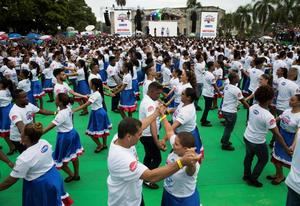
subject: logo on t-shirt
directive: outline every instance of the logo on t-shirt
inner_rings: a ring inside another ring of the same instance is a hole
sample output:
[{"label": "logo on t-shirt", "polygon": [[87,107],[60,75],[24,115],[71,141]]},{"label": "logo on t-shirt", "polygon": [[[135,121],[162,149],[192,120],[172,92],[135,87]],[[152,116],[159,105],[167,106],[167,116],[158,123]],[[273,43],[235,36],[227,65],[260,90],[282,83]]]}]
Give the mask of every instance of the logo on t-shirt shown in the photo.
[{"label": "logo on t-shirt", "polygon": [[150,112],[154,111],[154,106],[149,106],[148,108],[148,112]]},{"label": "logo on t-shirt", "polygon": [[26,115],[26,119],[28,120],[32,120],[34,115],[32,112],[27,112]]},{"label": "logo on t-shirt", "polygon": [[274,119],[270,120],[269,124],[272,125],[273,125],[277,122],[275,121],[277,120]]},{"label": "logo on t-shirt", "polygon": [[134,161],[130,163],[129,168],[131,172],[135,171],[137,167],[138,163],[137,161]]},{"label": "logo on t-shirt", "polygon": [[284,86],[286,85],[286,82],[282,82],[281,85]]},{"label": "logo on t-shirt", "polygon": [[11,119],[13,120],[11,121],[15,121],[17,119],[17,115],[13,115]]},{"label": "logo on t-shirt", "polygon": [[257,115],[259,114],[259,111],[255,109],[253,112],[256,116]]},{"label": "logo on t-shirt", "polygon": [[41,149],[41,153],[45,153],[48,149],[48,145],[44,145]]}]

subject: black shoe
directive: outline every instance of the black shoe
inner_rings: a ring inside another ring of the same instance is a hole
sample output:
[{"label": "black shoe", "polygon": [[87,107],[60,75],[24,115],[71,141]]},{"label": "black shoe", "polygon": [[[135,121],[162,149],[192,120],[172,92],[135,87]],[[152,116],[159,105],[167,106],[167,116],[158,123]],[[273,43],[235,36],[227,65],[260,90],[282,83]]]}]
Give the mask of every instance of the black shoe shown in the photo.
[{"label": "black shoe", "polygon": [[224,145],[232,145],[232,142],[229,141],[225,143],[225,142],[221,140],[221,144]]},{"label": "black shoe", "polygon": [[267,174],[266,179],[271,180],[275,180],[276,178],[276,176],[268,175]]},{"label": "black shoe", "polygon": [[242,178],[244,181],[248,181],[249,180],[249,176],[244,175]]},{"label": "black shoe", "polygon": [[230,151],[234,151],[235,149],[233,146],[229,145],[222,145],[221,149],[222,147],[222,150]]},{"label": "black shoe", "polygon": [[10,150],[7,154],[9,156],[13,155],[16,151],[17,153],[17,149],[12,149],[14,150]]},{"label": "black shoe", "polygon": [[155,183],[153,183],[144,181],[144,183],[143,181],[144,186],[148,187],[150,189],[157,189],[160,187]]},{"label": "black shoe", "polygon": [[259,188],[263,187],[263,184],[257,180],[249,179],[248,180],[248,185],[253,186]]},{"label": "black shoe", "polygon": [[212,127],[212,124],[207,122],[203,123],[201,123],[201,126],[206,127]]}]

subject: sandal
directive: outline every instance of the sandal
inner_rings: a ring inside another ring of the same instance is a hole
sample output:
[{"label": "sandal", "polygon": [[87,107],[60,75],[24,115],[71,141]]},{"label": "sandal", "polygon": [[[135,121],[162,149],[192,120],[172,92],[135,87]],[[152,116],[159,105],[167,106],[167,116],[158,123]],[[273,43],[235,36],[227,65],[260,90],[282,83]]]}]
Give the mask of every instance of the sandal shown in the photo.
[{"label": "sandal", "polygon": [[102,150],[105,150],[109,148],[105,145],[105,146],[102,147]]},{"label": "sandal", "polygon": [[69,176],[63,180],[65,181],[63,182],[68,183],[74,180],[74,176]]},{"label": "sandal", "polygon": [[100,148],[99,145],[94,151],[94,153],[99,153],[103,150],[103,146],[101,144]]},{"label": "sandal", "polygon": [[275,180],[277,179],[272,180],[271,184],[274,185],[278,185],[283,182],[285,181],[285,176],[282,180],[278,181]]},{"label": "sandal", "polygon": [[267,174],[266,179],[271,180],[275,180],[277,178],[276,175],[268,175]]}]

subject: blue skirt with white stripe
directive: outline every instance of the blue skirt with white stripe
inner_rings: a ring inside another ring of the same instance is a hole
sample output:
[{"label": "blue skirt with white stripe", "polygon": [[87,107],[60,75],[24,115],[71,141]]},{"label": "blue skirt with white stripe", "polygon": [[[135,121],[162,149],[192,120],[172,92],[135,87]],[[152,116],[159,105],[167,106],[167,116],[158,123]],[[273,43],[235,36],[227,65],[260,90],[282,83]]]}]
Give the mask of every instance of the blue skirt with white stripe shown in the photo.
[{"label": "blue skirt with white stripe", "polygon": [[105,69],[103,69],[99,71],[99,73],[101,77],[102,82],[105,83],[107,82],[107,73]]},{"label": "blue skirt with white stripe", "polygon": [[11,122],[9,117],[9,113],[13,105],[10,102],[10,104],[4,107],[0,107],[0,137],[9,137],[10,131],[10,126]]},{"label": "blue skirt with white stripe", "polygon": [[196,151],[198,154],[202,153],[203,155],[204,150],[201,138],[200,139],[200,135],[197,127],[197,125],[194,130],[191,132],[193,136],[195,141]]},{"label": "blue skirt with white stripe", "polygon": [[88,126],[86,132],[87,135],[97,138],[105,137],[109,135],[109,130],[112,129],[112,125],[108,117],[107,112],[103,109],[105,108],[100,108],[97,110],[91,110],[91,114],[90,114]]},{"label": "blue skirt with white stripe", "polygon": [[57,168],[58,168],[62,167],[63,163],[66,163],[75,159],[83,153],[83,148],[80,142],[80,138],[78,132],[73,128],[71,131],[67,132],[58,132],[55,149],[53,153],[53,158],[55,162]]},{"label": "blue skirt with white stripe", "polygon": [[78,80],[77,86],[77,90],[76,92],[80,94],[85,95],[90,94],[90,89],[86,80],[80,80],[79,82]]},{"label": "blue skirt with white stripe", "polygon": [[53,82],[52,84],[52,79],[45,79],[44,82],[43,86],[43,90],[47,93],[52,92],[54,87]]},{"label": "blue skirt with white stripe", "polygon": [[43,175],[36,179],[31,181],[23,180],[23,206],[62,206],[66,199],[70,199],[68,194],[64,191],[64,185],[61,176],[55,167],[53,167]]},{"label": "blue skirt with white stripe", "polygon": [[33,95],[33,92],[30,90],[31,91],[27,92],[27,96],[28,100],[30,103],[35,105],[36,103],[35,99]]},{"label": "blue skirt with white stripe", "polygon": [[[274,144],[272,155],[272,159],[273,157],[275,160],[280,162],[284,164],[290,166],[291,164],[292,158],[293,157],[286,153],[286,152],[280,143],[276,140]],[[291,133],[286,131],[280,127],[279,129],[280,133],[284,139],[284,140],[288,147],[290,147],[293,143],[295,135],[295,133]]]},{"label": "blue skirt with white stripe", "polygon": [[139,83],[137,79],[133,79],[132,82],[132,87],[135,95],[138,96],[140,94],[139,87]]},{"label": "blue skirt with white stripe", "polygon": [[44,93],[41,82],[38,80],[36,81],[31,81],[31,90],[33,94],[34,98],[43,98],[41,97],[45,95],[45,91]]},{"label": "blue skirt with white stripe", "polygon": [[172,195],[169,193],[164,189],[163,194],[162,200],[161,202],[161,206],[200,206],[200,197],[197,188],[196,188],[194,193],[191,196],[182,198],[176,197]]},{"label": "blue skirt with white stripe", "polygon": [[132,89],[130,90],[123,90],[120,95],[120,98],[119,109],[128,112],[132,112],[136,110],[137,106],[136,98]]}]

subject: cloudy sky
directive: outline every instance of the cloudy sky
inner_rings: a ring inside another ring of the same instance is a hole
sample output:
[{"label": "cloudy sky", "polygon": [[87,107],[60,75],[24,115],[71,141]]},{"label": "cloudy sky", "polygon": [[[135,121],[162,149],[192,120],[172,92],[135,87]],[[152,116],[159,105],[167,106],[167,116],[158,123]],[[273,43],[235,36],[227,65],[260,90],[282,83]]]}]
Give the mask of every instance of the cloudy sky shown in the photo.
[{"label": "cloudy sky", "polygon": [[[186,4],[187,0],[126,0],[126,7],[137,8],[138,5],[142,8],[154,8],[175,7],[184,7]],[[221,8],[226,10],[226,12],[230,12],[234,11],[241,5],[245,5],[252,2],[252,0],[202,0],[200,1],[203,6],[217,6]],[[114,3],[116,6],[116,4],[114,0],[85,0],[87,4],[91,7],[96,16],[98,20],[102,20],[103,18],[103,13],[105,9],[105,7],[111,7]]]}]

